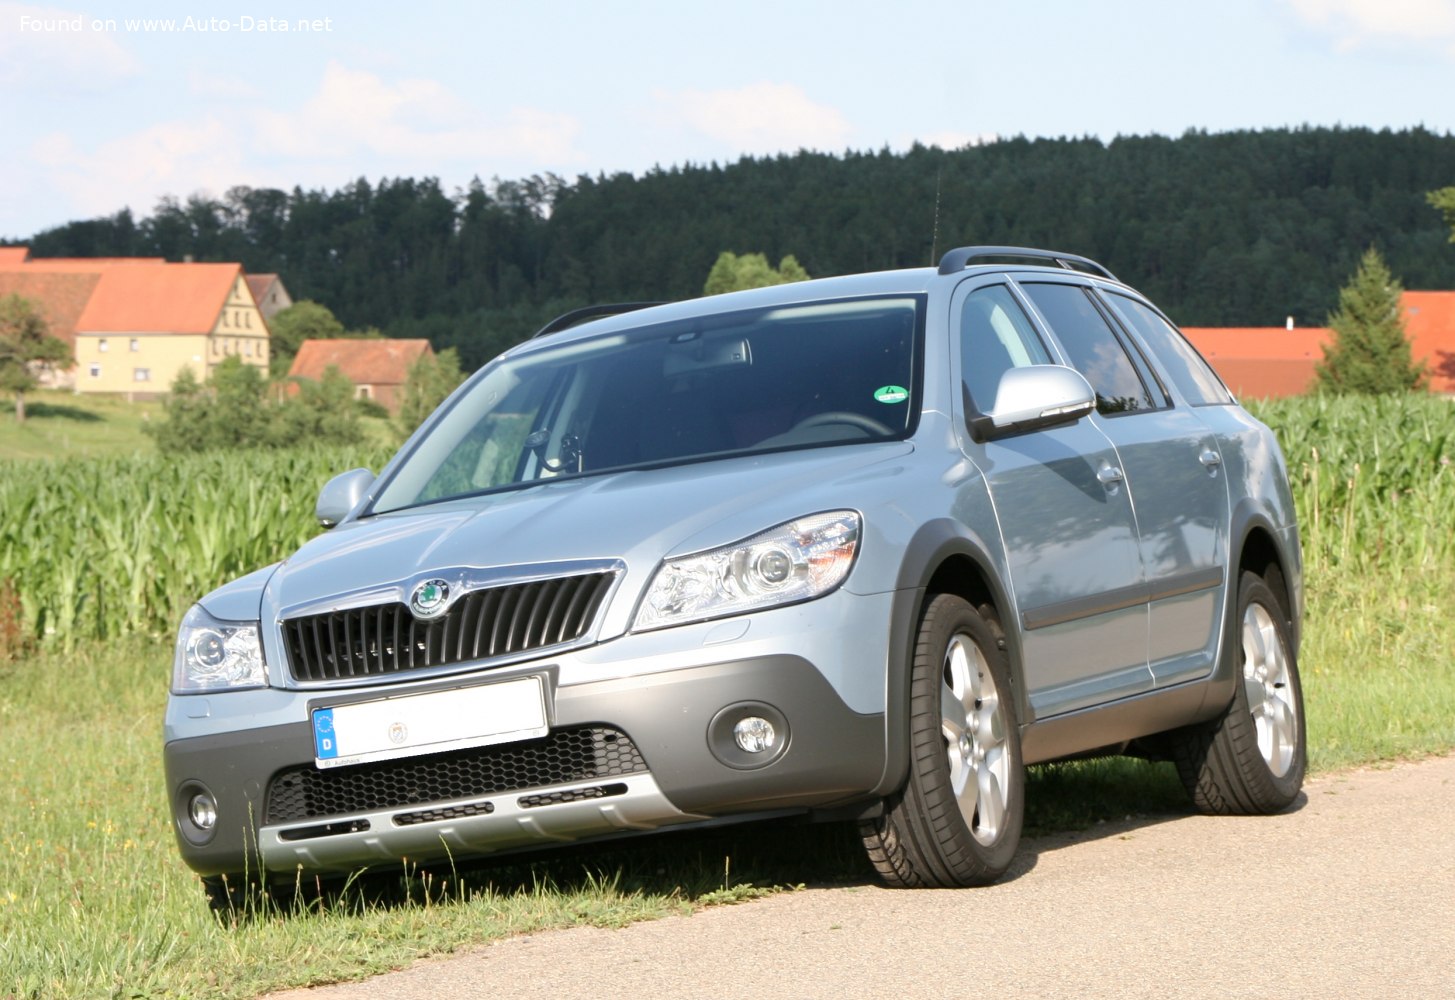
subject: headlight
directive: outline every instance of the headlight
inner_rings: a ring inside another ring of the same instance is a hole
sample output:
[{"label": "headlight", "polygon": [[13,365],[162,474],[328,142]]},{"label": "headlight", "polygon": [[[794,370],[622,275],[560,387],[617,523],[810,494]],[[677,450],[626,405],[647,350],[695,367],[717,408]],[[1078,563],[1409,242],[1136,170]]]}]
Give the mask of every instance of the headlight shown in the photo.
[{"label": "headlight", "polygon": [[851,511],[836,511],[800,518],[733,545],[664,562],[658,570],[635,617],[634,630],[641,631],[812,599],[832,591],[845,579],[853,563],[860,534],[860,515]]},{"label": "headlight", "polygon": [[267,678],[257,622],[226,622],[213,619],[198,604],[186,615],[180,629],[175,652],[172,691],[179,694],[266,686]]}]

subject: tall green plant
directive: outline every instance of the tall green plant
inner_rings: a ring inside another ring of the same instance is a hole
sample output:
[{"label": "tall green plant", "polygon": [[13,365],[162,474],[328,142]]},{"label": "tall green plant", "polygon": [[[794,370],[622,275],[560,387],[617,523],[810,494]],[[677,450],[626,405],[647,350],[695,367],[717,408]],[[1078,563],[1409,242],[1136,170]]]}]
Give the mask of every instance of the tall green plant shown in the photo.
[{"label": "tall green plant", "polygon": [[7,612],[19,637],[70,647],[86,638],[108,639],[132,633],[166,634],[191,602],[224,582],[282,558],[320,530],[311,515],[319,487],[339,470],[362,465],[379,468],[389,455],[378,448],[299,448],[274,451],[171,453],[112,459],[0,463],[0,584],[9,579],[18,608]]}]

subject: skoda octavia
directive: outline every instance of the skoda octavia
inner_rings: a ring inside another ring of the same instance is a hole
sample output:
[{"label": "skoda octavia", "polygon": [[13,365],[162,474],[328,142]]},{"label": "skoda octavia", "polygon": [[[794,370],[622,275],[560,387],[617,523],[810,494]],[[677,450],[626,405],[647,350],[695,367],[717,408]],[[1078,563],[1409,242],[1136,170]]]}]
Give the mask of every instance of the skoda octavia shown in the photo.
[{"label": "skoda octavia", "polygon": [[1158,308],[1093,260],[1029,248],[969,247],[948,252],[938,267],[818,280],[645,308],[603,310],[553,326],[485,366],[438,409],[379,474],[347,471],[323,487],[316,512],[326,530],[289,557],[203,596],[181,623],[165,730],[166,781],[181,854],[217,898],[245,883],[473,858],[576,841],[792,813],[857,820],[871,863],[892,886],[964,886],[992,882],[1008,868],[1021,834],[1026,765],[1100,751],[1173,760],[1197,807],[1212,813],[1273,813],[1294,801],[1305,771],[1305,726],[1296,663],[1303,597],[1299,539],[1281,451]]}]

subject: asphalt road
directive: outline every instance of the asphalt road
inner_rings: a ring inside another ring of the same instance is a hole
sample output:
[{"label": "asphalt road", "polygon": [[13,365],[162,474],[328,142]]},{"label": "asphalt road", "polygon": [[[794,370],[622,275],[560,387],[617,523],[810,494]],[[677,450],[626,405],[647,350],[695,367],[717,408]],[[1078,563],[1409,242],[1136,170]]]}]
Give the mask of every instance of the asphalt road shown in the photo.
[{"label": "asphalt road", "polygon": [[1313,780],[1291,812],[1268,818],[1185,817],[1106,824],[1085,833],[1026,841],[1008,879],[986,890],[892,891],[870,886],[808,890],[616,930],[583,928],[518,937],[359,983],[280,993],[277,1000],[373,1000],[377,998],[715,998],[877,997],[932,998],[1401,998],[1455,999],[1455,756],[1385,769],[1350,772]]}]

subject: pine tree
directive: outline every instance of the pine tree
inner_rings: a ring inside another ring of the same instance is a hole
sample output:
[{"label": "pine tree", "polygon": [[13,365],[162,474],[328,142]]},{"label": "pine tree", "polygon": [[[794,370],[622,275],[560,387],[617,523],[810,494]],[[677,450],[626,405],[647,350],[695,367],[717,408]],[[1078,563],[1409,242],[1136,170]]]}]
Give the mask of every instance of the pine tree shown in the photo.
[{"label": "pine tree", "polygon": [[1402,286],[1392,275],[1378,251],[1371,247],[1363,256],[1359,267],[1348,284],[1340,290],[1338,307],[1326,320],[1333,333],[1332,343],[1324,347],[1324,360],[1316,368],[1319,388],[1336,393],[1380,394],[1405,392],[1420,388],[1424,380],[1424,363],[1413,361],[1409,341],[1405,334],[1401,300]]}]

